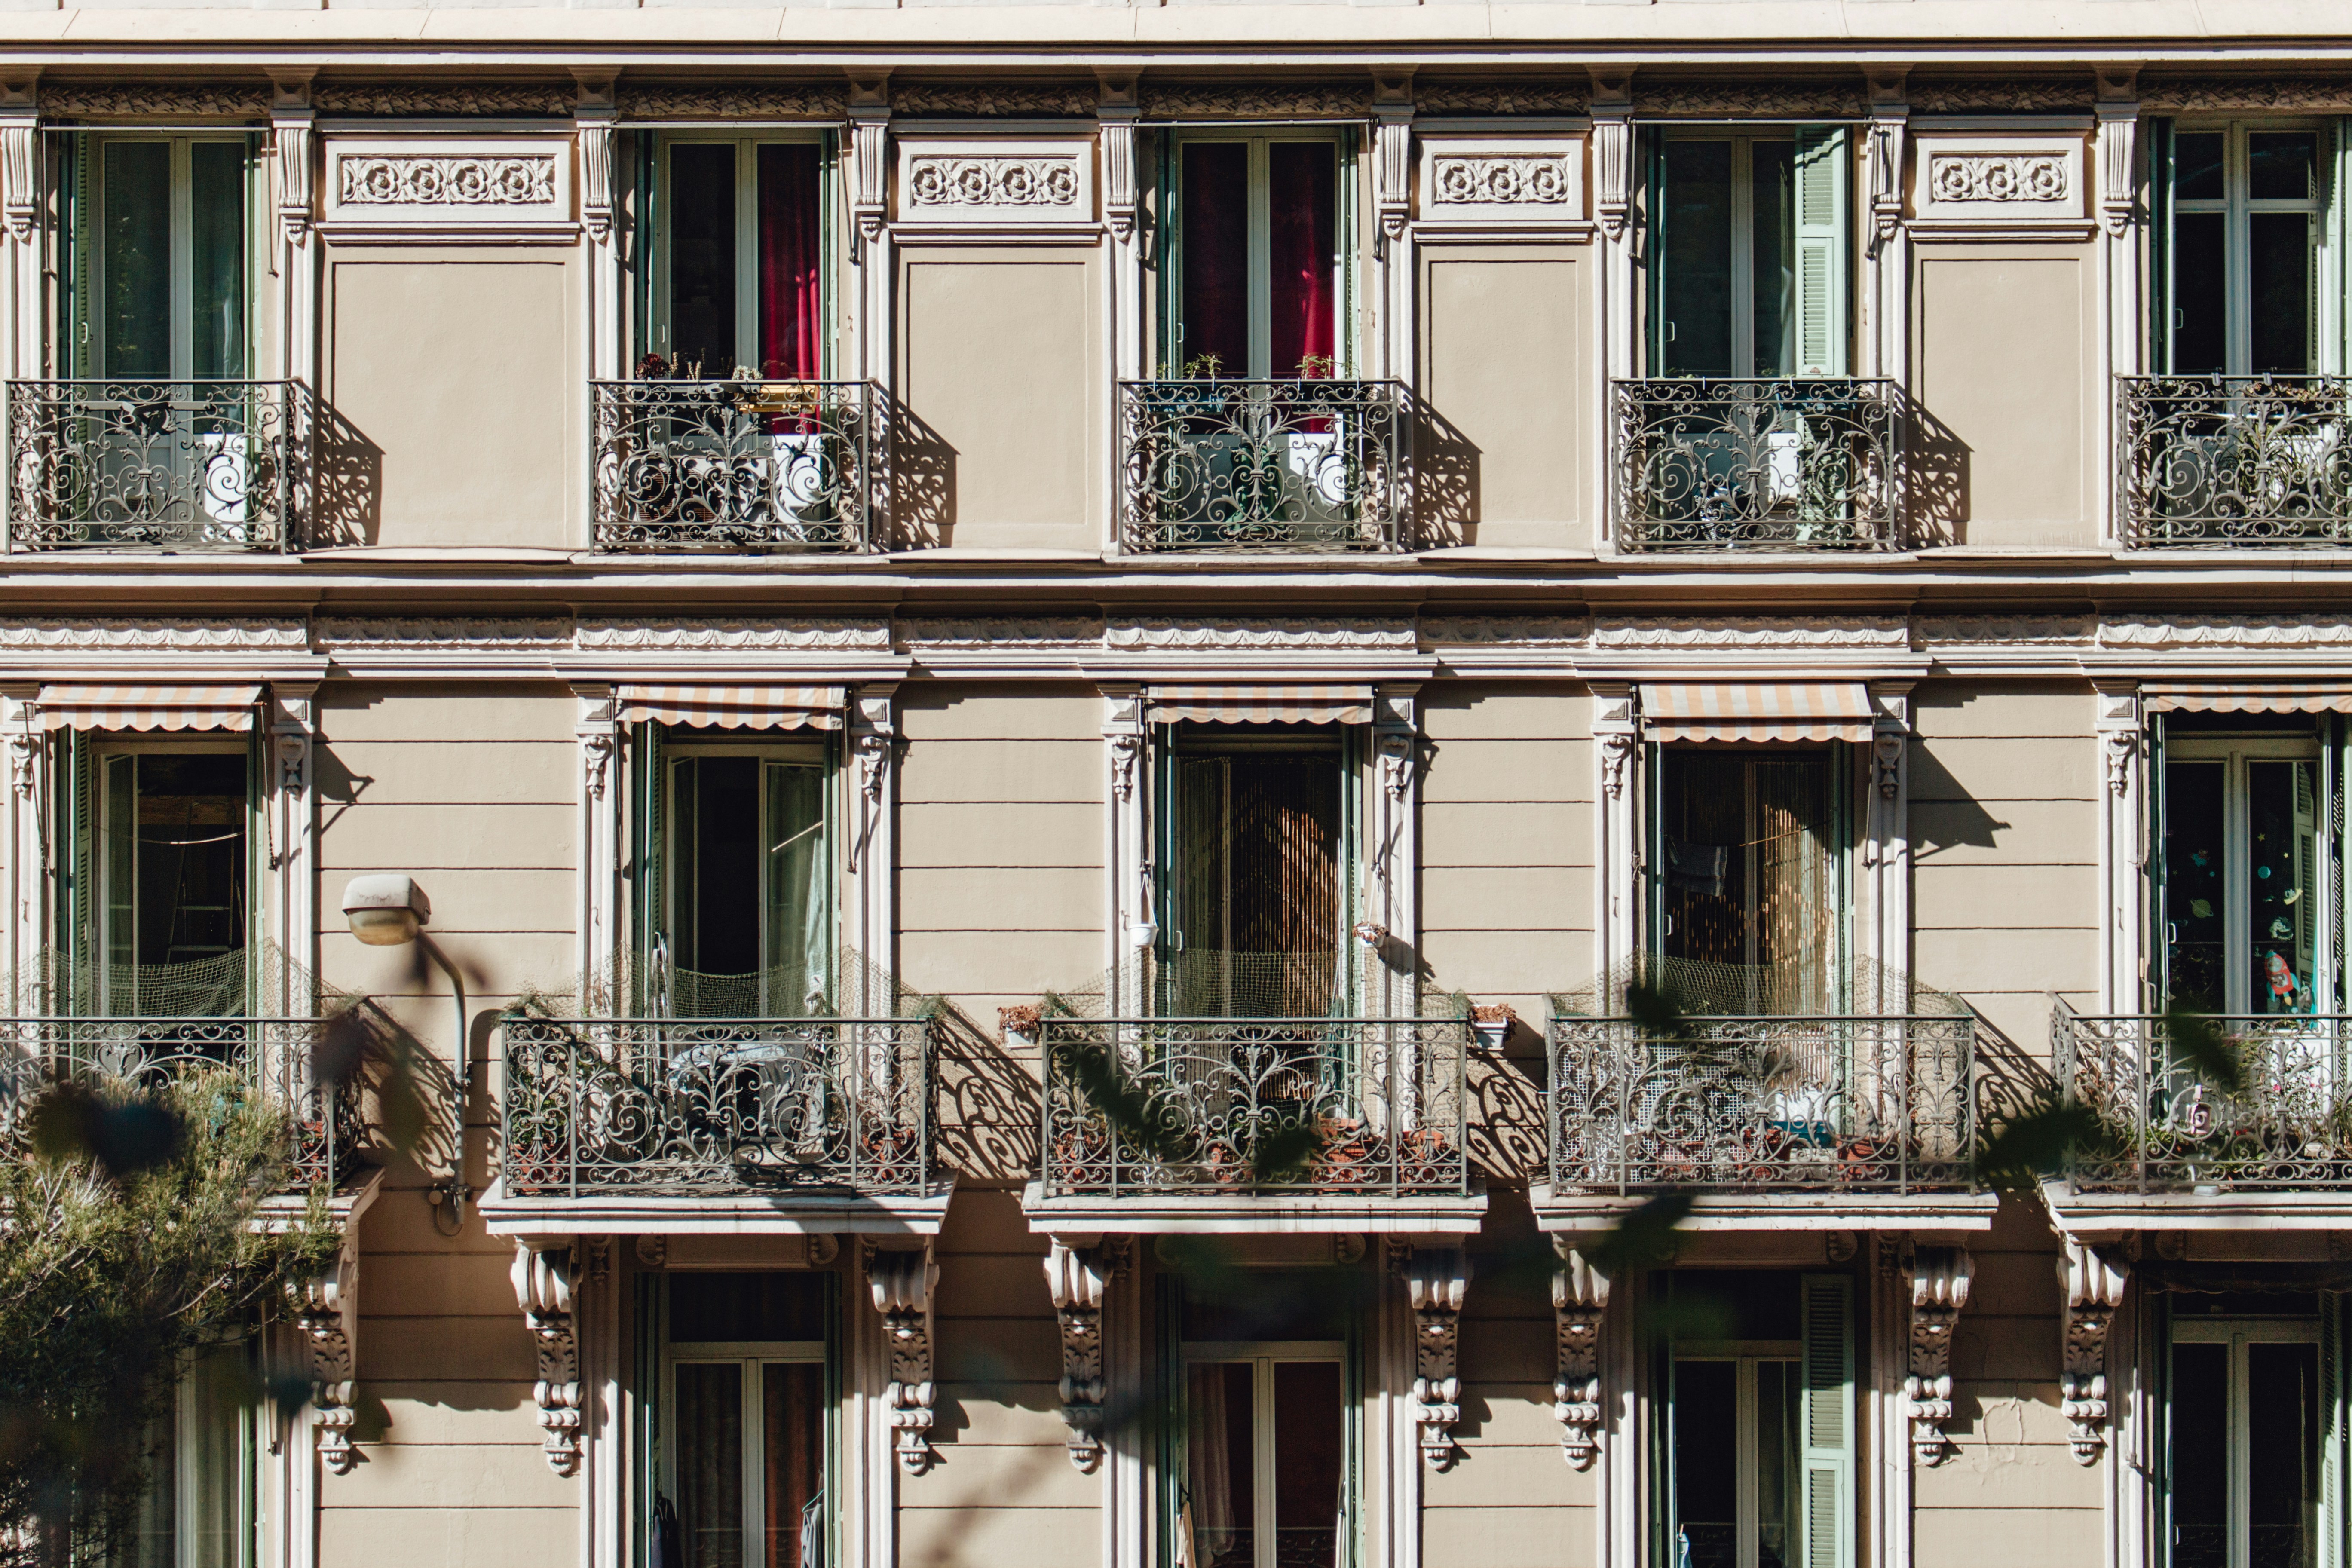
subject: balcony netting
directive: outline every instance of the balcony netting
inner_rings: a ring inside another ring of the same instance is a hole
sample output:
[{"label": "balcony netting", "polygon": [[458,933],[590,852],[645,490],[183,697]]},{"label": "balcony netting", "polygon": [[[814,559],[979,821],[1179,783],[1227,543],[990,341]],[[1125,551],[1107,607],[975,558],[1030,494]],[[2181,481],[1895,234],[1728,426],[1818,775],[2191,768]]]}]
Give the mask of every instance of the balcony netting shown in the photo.
[{"label": "balcony netting", "polygon": [[553,1017],[640,1017],[693,1019],[740,1019],[814,1017],[924,1018],[936,1010],[936,998],[906,986],[896,973],[854,949],[843,948],[818,969],[794,964],[735,974],[709,974],[676,967],[658,955],[623,954],[595,972],[522,989],[514,1010]]},{"label": "balcony netting", "polygon": [[1555,1016],[1612,1016],[1629,1013],[1628,996],[1639,986],[1673,1010],[1690,1016],[1968,1016],[1970,1010],[1958,996],[1927,986],[1901,970],[1863,957],[1850,960],[1843,978],[1819,954],[1801,954],[1786,963],[1748,965],[1643,953],[1629,956],[1587,984],[1552,996]]},{"label": "balcony netting", "polygon": [[1198,950],[1171,954],[1139,952],[1076,986],[1054,990],[1045,996],[1045,1011],[1077,1017],[1213,1017],[1463,1016],[1467,1004],[1458,995],[1426,988],[1412,975],[1391,964],[1381,945],[1351,942],[1342,951],[1277,953]]}]

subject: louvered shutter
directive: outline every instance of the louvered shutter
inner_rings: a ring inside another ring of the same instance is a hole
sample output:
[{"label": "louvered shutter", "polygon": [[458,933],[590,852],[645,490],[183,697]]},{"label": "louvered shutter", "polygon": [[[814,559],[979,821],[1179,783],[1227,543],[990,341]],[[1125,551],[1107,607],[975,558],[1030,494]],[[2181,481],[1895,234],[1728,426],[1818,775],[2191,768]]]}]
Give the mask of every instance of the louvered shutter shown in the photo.
[{"label": "louvered shutter", "polygon": [[2320,1297],[2319,1388],[2323,1425],[2320,1462],[2318,1568],[2345,1568],[2347,1559],[2346,1521],[2347,1405],[2343,1351],[2344,1295],[2324,1291]]},{"label": "louvered shutter", "polygon": [[1805,1568],[1849,1568],[1853,1561],[1853,1508],[1855,1405],[1853,1383],[1853,1281],[1844,1276],[1808,1274],[1801,1279],[1803,1415],[1802,1420],[1803,1471],[1801,1564]]},{"label": "louvered shutter", "polygon": [[667,902],[667,763],[664,755],[662,725],[656,723],[635,725],[633,739],[636,839],[634,888],[637,958],[635,996],[614,999],[614,1005],[646,1013],[653,1011],[654,996],[646,989],[656,949],[666,949],[668,926]]},{"label": "louvered shutter", "polygon": [[2314,367],[2319,374],[2342,374],[2352,363],[2352,212],[2347,212],[2347,200],[2352,200],[2352,118],[2336,120],[2322,138],[2325,204],[2314,227],[2316,245],[2313,278],[2318,344]]},{"label": "louvered shutter", "polygon": [[1842,376],[1847,374],[1847,274],[1849,255],[1851,163],[1847,134],[1842,127],[1804,127],[1795,132],[1797,374],[1802,376]]}]

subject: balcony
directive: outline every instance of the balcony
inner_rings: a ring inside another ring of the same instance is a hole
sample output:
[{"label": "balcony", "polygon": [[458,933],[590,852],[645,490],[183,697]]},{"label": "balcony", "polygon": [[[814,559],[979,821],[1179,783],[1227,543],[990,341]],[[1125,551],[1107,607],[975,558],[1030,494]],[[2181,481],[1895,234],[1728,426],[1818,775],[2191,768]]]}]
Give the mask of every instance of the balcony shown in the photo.
[{"label": "balcony", "polygon": [[[314,1079],[314,1066],[332,1020],[320,1018],[208,1017],[23,1017],[0,1020],[1,1051],[9,1056],[9,1088],[21,1092],[40,1079],[109,1079],[152,1092],[187,1072],[223,1068],[235,1072],[249,1089],[289,1110],[294,1123],[293,1184],[297,1188],[334,1190],[358,1174],[362,1129],[359,1074],[323,1086]],[[12,1103],[22,1104],[19,1092],[9,1095]]]},{"label": "balcony", "polygon": [[1576,1016],[1556,999],[1549,1030],[1552,1199],[1616,1197],[1669,1190],[1749,1198],[1781,1194],[1833,1194],[1839,1201],[1965,1193],[1974,1184],[1976,1019],[1971,1016],[1694,1016],[1671,1035],[1650,1032],[1631,1017]]},{"label": "balcony", "polygon": [[2119,377],[2119,527],[2125,542],[2134,548],[2218,548],[2267,546],[2339,546],[2352,540],[2352,378],[2335,376],[2210,376]]},{"label": "balcony", "polygon": [[14,381],[8,384],[8,549],[19,552],[94,548],[237,552],[278,552],[298,544],[301,499],[310,467],[309,426],[287,381]]},{"label": "balcony", "polygon": [[503,1020],[504,1084],[500,1200],[571,1199],[601,1194],[702,1199],[739,1195],[760,1198],[767,1208],[808,1197],[856,1200],[940,1195],[933,1165],[933,1053],[929,1018],[584,1019],[512,1015]]},{"label": "balcony", "polygon": [[2273,1194],[2352,1192],[2352,1016],[2295,1015],[2211,1017],[2206,1020],[2221,1046],[2242,1063],[2242,1088],[2233,1095],[2216,1089],[2173,1039],[2173,1027],[2161,1016],[2081,1016],[2061,1004],[2053,1015],[2054,1068],[2070,1102],[2090,1107],[2105,1126],[2106,1148],[2078,1151],[2066,1182],[2075,1194],[2183,1195],[2189,1199]]},{"label": "balcony", "polygon": [[610,552],[849,552],[872,545],[873,492],[881,447],[872,386],[865,382],[638,381],[593,382],[594,547]]},{"label": "balcony", "polygon": [[[1457,1018],[1046,1018],[1037,1025],[1045,1073],[1040,1199],[1227,1198],[1318,1197],[1392,1199],[1466,1198],[1471,1191],[1465,1147],[1465,1061],[1471,1025]],[[1108,1072],[1119,1084],[1120,1114],[1107,1108],[1098,1076]]]},{"label": "balcony", "polygon": [[1409,458],[1402,386],[1391,381],[1200,379],[1122,383],[1118,390],[1122,531],[1127,548],[1139,552],[1363,552],[1401,548]]},{"label": "balcony", "polygon": [[1612,501],[1618,541],[1625,551],[1865,551],[1901,549],[1902,428],[1894,383],[1881,379],[1734,380],[1654,379],[1614,382],[1612,388]]}]

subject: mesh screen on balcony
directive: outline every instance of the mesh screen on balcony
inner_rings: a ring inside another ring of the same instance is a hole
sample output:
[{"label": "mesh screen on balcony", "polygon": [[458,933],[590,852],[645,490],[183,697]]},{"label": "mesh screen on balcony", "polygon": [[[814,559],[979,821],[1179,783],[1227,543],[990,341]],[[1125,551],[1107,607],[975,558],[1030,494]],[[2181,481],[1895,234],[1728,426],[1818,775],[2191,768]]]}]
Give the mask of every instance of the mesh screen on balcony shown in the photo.
[{"label": "mesh screen on balcony", "polygon": [[43,948],[7,977],[5,1006],[16,1016],[227,1017],[247,1015],[314,1016],[338,1011],[357,998],[326,984],[271,942],[201,959],[172,963],[130,964],[99,963],[58,949]]},{"label": "mesh screen on balcony", "polygon": [[933,999],[906,987],[897,975],[854,949],[843,948],[815,974],[794,965],[734,974],[703,974],[636,955],[624,955],[593,973],[526,988],[517,1001],[520,1009],[555,1017],[668,1017],[696,1019],[823,1017],[919,1018],[929,1015]]},{"label": "mesh screen on balcony", "polygon": [[1643,985],[1684,1014],[1695,1016],[1784,1016],[1829,1015],[1966,1016],[1969,1010],[1958,997],[1922,984],[1905,972],[1861,957],[1851,960],[1851,973],[1843,981],[1822,979],[1832,968],[1803,953],[1784,963],[1746,965],[1643,953],[1627,958],[1586,985],[1553,995],[1553,1011],[1559,1016],[1603,1016],[1625,1014],[1629,990]]},{"label": "mesh screen on balcony", "polygon": [[1049,993],[1047,1010],[1078,1017],[1207,1017],[1211,1018],[1454,1016],[1459,998],[1423,987],[1412,975],[1391,965],[1381,948],[1350,941],[1344,951],[1272,953],[1196,949],[1175,954],[1142,952],[1076,986]]}]

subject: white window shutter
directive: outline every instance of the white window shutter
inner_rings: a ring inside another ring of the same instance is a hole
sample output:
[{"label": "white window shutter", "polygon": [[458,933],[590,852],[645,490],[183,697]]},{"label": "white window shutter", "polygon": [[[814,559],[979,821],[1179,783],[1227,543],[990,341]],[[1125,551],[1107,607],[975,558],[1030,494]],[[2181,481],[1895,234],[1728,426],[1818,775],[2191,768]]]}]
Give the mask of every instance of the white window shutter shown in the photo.
[{"label": "white window shutter", "polygon": [[2320,1296],[2319,1387],[2323,1422],[2320,1463],[2318,1568],[2347,1568],[2346,1477],[2347,1422],[2343,1342],[2344,1294],[2324,1291]]},{"label": "white window shutter", "polygon": [[1803,1493],[1801,1568],[1853,1568],[1853,1463],[1855,1413],[1852,1279],[1844,1276],[1807,1274],[1801,1279]]},{"label": "white window shutter", "polygon": [[1843,127],[1803,127],[1795,132],[1795,242],[1797,374],[1803,376],[1842,376],[1847,374],[1847,274],[1851,245],[1851,163],[1849,137]]}]

